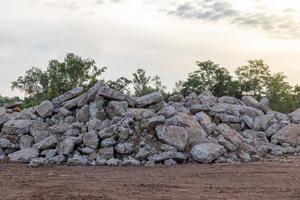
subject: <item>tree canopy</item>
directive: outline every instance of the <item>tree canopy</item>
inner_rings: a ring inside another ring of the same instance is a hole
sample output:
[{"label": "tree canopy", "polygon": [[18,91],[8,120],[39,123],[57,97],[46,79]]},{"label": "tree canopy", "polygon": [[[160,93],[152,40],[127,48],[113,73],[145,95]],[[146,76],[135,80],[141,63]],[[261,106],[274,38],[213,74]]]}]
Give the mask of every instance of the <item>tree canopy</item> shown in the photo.
[{"label": "tree canopy", "polygon": [[[167,92],[159,75],[151,76],[143,69],[138,69],[132,74],[132,78],[122,77],[115,80],[108,80],[107,83],[110,87],[127,94],[133,94],[137,96],[142,96],[159,90],[167,100],[171,94],[181,94],[186,95],[192,92],[199,94],[205,91],[211,91],[214,95],[219,97],[224,95],[233,96],[239,98],[245,95],[251,95],[258,99],[264,97],[268,98],[272,109],[278,111],[286,113],[293,111],[300,106],[300,85],[293,86],[288,83],[287,78],[283,73],[278,73],[272,74],[268,65],[262,60],[249,60],[247,65],[238,67],[233,75],[225,68],[217,64],[210,60],[206,61],[196,61],[197,69],[193,72],[189,73],[187,80],[179,81],[175,83],[175,87],[172,92]],[[26,71],[24,76],[20,76],[16,81],[12,82],[11,89],[18,89],[26,94],[25,103],[25,107],[36,105],[45,99],[51,99],[70,90],[75,87],[81,86],[87,89],[98,80],[105,71],[106,67],[98,67],[93,59],[87,58],[83,58],[71,53],[66,55],[63,61],[54,60],[50,60],[45,72],[38,67],[33,67]],[[0,96],[0,103],[13,101],[14,99]]]}]

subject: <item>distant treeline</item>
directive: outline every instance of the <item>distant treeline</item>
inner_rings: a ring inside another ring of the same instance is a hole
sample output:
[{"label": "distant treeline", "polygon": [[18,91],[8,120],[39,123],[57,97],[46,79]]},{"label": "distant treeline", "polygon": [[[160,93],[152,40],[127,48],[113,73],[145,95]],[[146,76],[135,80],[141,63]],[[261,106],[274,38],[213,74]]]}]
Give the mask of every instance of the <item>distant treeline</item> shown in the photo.
[{"label": "distant treeline", "polygon": [[[197,70],[188,74],[187,80],[183,80],[176,82],[172,91],[168,91],[162,82],[160,76],[149,76],[144,69],[139,69],[133,73],[131,78],[125,77],[121,77],[115,80],[107,80],[109,86],[122,92],[141,96],[155,91],[159,91],[164,95],[165,99],[174,94],[179,94],[186,95],[192,92],[199,94],[205,91],[210,91],[216,96],[222,96],[227,95],[239,98],[245,95],[251,95],[258,99],[265,97],[269,99],[271,108],[279,112],[288,113],[300,107],[300,85],[293,86],[287,82],[287,77],[282,73],[271,73],[269,66],[262,60],[250,60],[247,65],[238,67],[233,75],[225,68],[209,60],[208,61],[196,62]],[[107,69],[106,67],[98,67],[93,59],[80,57],[71,53],[66,55],[63,61],[54,60],[50,60],[47,69],[44,71],[36,67],[33,67],[26,71],[25,75],[20,77],[11,84],[12,89],[18,89],[26,94],[24,101],[24,108],[37,105],[42,101],[46,99],[51,99],[70,90],[75,87],[81,86],[87,89],[99,79]],[[0,96],[0,105],[8,102],[15,101],[19,97],[10,98]]]}]

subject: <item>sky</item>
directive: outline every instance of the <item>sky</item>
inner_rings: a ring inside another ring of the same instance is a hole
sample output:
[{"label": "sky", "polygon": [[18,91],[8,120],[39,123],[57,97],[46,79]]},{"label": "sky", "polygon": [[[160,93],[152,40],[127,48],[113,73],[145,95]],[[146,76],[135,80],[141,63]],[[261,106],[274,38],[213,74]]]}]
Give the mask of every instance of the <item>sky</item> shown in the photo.
[{"label": "sky", "polygon": [[24,95],[19,92],[10,90],[10,83],[25,73],[26,70],[33,66],[46,69],[48,61],[52,59],[62,60],[66,54],[71,52],[86,58],[93,58],[99,67],[108,67],[103,78],[114,80],[121,76],[130,78],[132,72],[139,68],[145,69],[149,75],[160,75],[163,82],[170,91],[176,81],[186,79],[188,73],[196,69],[195,62],[210,59],[233,72],[239,66],[245,65],[249,59],[264,59],[274,73],[283,72],[287,75],[289,83],[300,85],[300,0],[294,0],[152,0],[0,0],[0,95],[4,96]]}]

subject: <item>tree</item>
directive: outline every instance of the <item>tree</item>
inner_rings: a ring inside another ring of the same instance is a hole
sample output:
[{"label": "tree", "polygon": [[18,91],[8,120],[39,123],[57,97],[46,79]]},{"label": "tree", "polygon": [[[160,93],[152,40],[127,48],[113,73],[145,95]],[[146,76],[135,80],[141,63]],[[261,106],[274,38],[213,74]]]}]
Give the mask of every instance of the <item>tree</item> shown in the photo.
[{"label": "tree", "polygon": [[98,68],[96,65],[94,60],[89,58],[85,59],[71,53],[67,54],[63,62],[61,62],[54,60],[49,61],[49,64],[47,70],[48,78],[49,80],[48,93],[51,98],[55,97],[70,90],[75,87],[82,86],[86,88],[90,87],[91,85],[95,83],[98,77],[104,72],[105,72],[106,68]]},{"label": "tree", "polygon": [[267,79],[266,86],[266,95],[269,100],[270,104],[270,107],[274,110],[286,113],[291,112],[294,108],[294,101],[292,93],[292,87],[286,80],[286,76],[282,73],[277,73],[273,75],[272,75]]},{"label": "tree", "polygon": [[46,71],[42,71],[41,69],[34,67],[26,71],[25,76],[18,77],[17,81],[12,82],[12,89],[18,89],[24,92],[29,96],[29,101],[34,99],[38,102],[48,98],[53,98],[70,90],[75,87],[81,86],[85,88],[89,87],[96,82],[97,78],[107,69],[105,67],[101,68],[97,67],[94,60],[88,58],[84,59],[79,56],[70,53],[66,55],[63,62],[56,60],[50,60]]},{"label": "tree", "polygon": [[164,93],[166,88],[162,83],[161,78],[158,76],[151,77],[146,75],[146,71],[142,69],[138,69],[137,72],[133,73],[133,77],[132,81],[135,95],[137,96],[141,96],[157,91]]},{"label": "tree", "polygon": [[15,102],[20,101],[22,100],[18,97],[13,97],[1,96],[0,94],[0,106],[2,106],[6,104],[14,103]]},{"label": "tree", "polygon": [[110,87],[123,93],[125,93],[130,94],[130,90],[129,86],[132,82],[132,81],[124,77],[121,77],[116,80],[114,81],[111,80],[107,81],[107,83],[109,86]]},{"label": "tree", "polygon": [[205,91],[211,91],[214,95],[219,96],[227,95],[240,96],[240,89],[238,81],[234,81],[228,70],[220,66],[209,60],[202,62],[196,62],[196,66],[197,65],[199,69],[189,74],[187,81],[183,82],[182,87],[182,94],[186,95],[191,92],[196,92],[197,94],[201,93]]},{"label": "tree", "polygon": [[24,92],[25,92],[25,94],[31,97],[45,92],[46,89],[48,84],[48,78],[47,73],[42,71],[41,69],[34,67],[32,67],[32,68],[26,71],[24,76],[19,77],[17,80],[11,83],[11,87],[14,91],[14,89],[18,89]]},{"label": "tree", "polygon": [[249,60],[247,65],[238,67],[236,71],[235,72],[239,81],[241,85],[241,91],[242,89],[244,95],[251,95],[257,98],[259,98],[265,95],[266,93],[266,83],[271,75],[270,71],[269,66],[265,64],[263,60]]}]

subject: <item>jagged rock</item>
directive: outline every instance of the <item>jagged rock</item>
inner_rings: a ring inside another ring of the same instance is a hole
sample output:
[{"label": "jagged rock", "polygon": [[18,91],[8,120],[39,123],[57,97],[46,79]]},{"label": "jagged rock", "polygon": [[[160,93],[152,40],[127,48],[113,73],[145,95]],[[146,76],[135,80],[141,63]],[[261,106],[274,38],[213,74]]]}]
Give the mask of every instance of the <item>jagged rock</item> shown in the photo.
[{"label": "jagged rock", "polygon": [[140,161],[134,158],[130,157],[123,159],[123,164],[126,166],[140,166],[141,162],[140,164]]},{"label": "jagged rock", "polygon": [[62,106],[59,110],[60,113],[65,116],[69,116],[72,115],[72,112],[67,109],[63,107]]},{"label": "jagged rock", "polygon": [[73,99],[71,99],[63,103],[62,106],[67,109],[72,109],[78,106],[79,102],[81,102],[84,97],[84,95],[82,95]]},{"label": "jagged rock", "polygon": [[141,160],[145,159],[152,154],[156,153],[155,152],[155,151],[156,150],[151,147],[147,145],[147,146],[140,148],[138,150],[137,155],[136,153],[135,158]]},{"label": "jagged rock", "polygon": [[256,118],[254,122],[253,129],[257,130],[258,131],[264,131],[268,129],[271,123],[272,119],[276,118],[275,117],[275,116],[271,114],[269,115],[264,115]]},{"label": "jagged rock", "polygon": [[[33,141],[33,137],[29,135],[23,135],[20,139],[20,149],[24,149],[32,147]],[[0,146],[1,148],[1,144]]]},{"label": "jagged rock", "polygon": [[218,103],[222,103],[231,104],[243,105],[243,102],[240,100],[236,98],[228,96],[223,96],[218,99]]},{"label": "jagged rock", "polygon": [[0,141],[0,148],[5,149],[14,149],[16,147],[15,144],[14,144],[7,139],[5,138],[1,138]]},{"label": "jagged rock", "polygon": [[117,128],[119,128],[115,125],[113,125],[111,126],[103,129],[99,132],[98,133],[99,137],[102,139],[108,138],[113,136],[113,135],[117,133]]},{"label": "jagged rock", "polygon": [[196,117],[188,115],[184,113],[177,113],[176,115],[171,118],[167,120],[166,121],[166,125],[169,126],[177,126],[186,127],[197,128],[201,128],[201,127],[199,123],[196,118]]},{"label": "jagged rock", "polygon": [[200,123],[201,125],[204,129],[209,135],[213,133],[216,129],[217,128],[216,124],[212,123],[211,119],[206,113],[202,112],[198,113],[195,114],[195,115],[197,119]]},{"label": "jagged rock", "polygon": [[251,129],[255,128],[254,127],[254,121],[251,117],[247,116],[243,116],[243,119],[246,125]]},{"label": "jagged rock", "polygon": [[135,101],[136,102],[136,106],[142,108],[155,103],[159,102],[163,100],[163,97],[160,92],[156,92],[140,97],[136,98]]},{"label": "jagged rock", "polygon": [[241,123],[241,118],[237,116],[225,114],[216,114],[215,119],[215,120],[218,119],[222,122],[225,123]]},{"label": "jagged rock", "polygon": [[94,131],[96,132],[100,131],[101,125],[102,122],[100,120],[96,119],[93,119],[87,122],[88,131],[90,132]]},{"label": "jagged rock", "polygon": [[219,124],[219,127],[218,125],[217,130],[224,138],[225,139],[231,143],[237,148],[235,149],[240,149],[242,146],[242,142],[239,137],[239,135],[235,130],[231,129],[228,125],[224,124]]},{"label": "jagged rock", "polygon": [[107,112],[110,119],[111,119],[116,116],[122,117],[127,111],[128,107],[128,105],[126,101],[110,101],[107,107]]},{"label": "jagged rock", "polygon": [[39,142],[33,145],[33,149],[34,148],[39,150],[50,149],[56,146],[58,142],[57,138],[53,135],[50,136],[46,138],[45,138]]},{"label": "jagged rock", "polygon": [[164,164],[168,166],[178,165],[177,164],[177,162],[175,160],[171,159],[168,159],[164,161]]},{"label": "jagged rock", "polygon": [[6,108],[4,107],[0,107],[0,128],[1,128],[3,124],[11,119],[7,113],[6,112]]},{"label": "jagged rock", "polygon": [[161,115],[162,116],[151,117],[153,118],[148,118],[146,124],[147,128],[151,130],[151,129],[155,129],[156,126],[160,125],[165,123],[165,117]]},{"label": "jagged rock", "polygon": [[293,123],[297,123],[300,124],[300,108],[297,109],[297,110],[289,114],[289,116],[290,116]]},{"label": "jagged rock", "polygon": [[2,130],[3,133],[10,135],[10,134],[15,135],[20,135],[28,133],[32,122],[31,120],[11,120],[5,123],[4,124]]},{"label": "jagged rock", "polygon": [[166,118],[168,118],[172,117],[176,114],[176,110],[174,106],[165,106],[167,107],[163,107],[157,114],[158,115],[162,115]]},{"label": "jagged rock", "polygon": [[202,104],[212,105],[216,103],[217,103],[217,98],[213,96],[213,94],[211,92],[207,91],[203,93],[198,96]]},{"label": "jagged rock", "polygon": [[75,142],[77,138],[72,137],[68,137],[66,138],[58,144],[57,149],[58,154],[68,155],[72,153],[75,145]]},{"label": "jagged rock", "polygon": [[204,112],[202,111],[208,112],[212,109],[211,108],[208,104],[193,104],[195,105],[191,105],[189,108],[190,112],[193,114],[200,112]]},{"label": "jagged rock", "polygon": [[67,131],[72,129],[74,124],[71,125],[66,123],[62,123],[54,125],[49,128],[50,131],[56,134],[63,134],[67,132]]},{"label": "jagged rock", "polygon": [[97,149],[99,141],[98,135],[93,132],[88,132],[90,133],[85,133],[83,136],[83,142],[86,146],[91,148],[93,149]]},{"label": "jagged rock", "polygon": [[242,106],[240,105],[235,105],[224,103],[219,103],[217,104],[216,104],[211,108],[210,115],[212,115],[214,116],[219,113],[220,114],[226,114],[231,115],[240,116],[240,112],[242,108]]},{"label": "jagged rock", "polygon": [[44,118],[51,117],[54,109],[54,106],[52,102],[48,101],[43,101],[36,109],[36,111],[40,117]]},{"label": "jagged rock", "polygon": [[121,160],[113,158],[112,158],[108,160],[107,160],[106,164],[109,166],[117,166],[121,165],[122,161],[121,163]]},{"label": "jagged rock", "polygon": [[26,148],[28,149],[23,149],[19,151],[12,153],[8,155],[9,160],[15,162],[30,162],[33,158],[37,158],[39,154],[38,150],[33,148]]},{"label": "jagged rock", "polygon": [[116,152],[122,154],[128,154],[132,153],[135,149],[135,145],[132,143],[118,143],[115,147]]},{"label": "jagged rock", "polygon": [[300,145],[300,124],[291,124],[281,129],[275,134],[272,136],[272,140],[276,140],[281,144],[285,143],[293,145]]},{"label": "jagged rock", "polygon": [[104,82],[101,82],[101,86],[99,87],[98,94],[99,95],[111,100],[122,101],[126,100],[126,96],[118,91],[114,90],[110,88],[106,85],[105,86]]},{"label": "jagged rock", "polygon": [[91,101],[89,109],[90,111],[90,119],[96,119],[103,120],[107,119],[107,115],[105,111],[103,106],[104,102],[104,98],[100,96],[98,96],[94,99],[96,100],[92,102]]},{"label": "jagged rock", "polygon": [[268,152],[270,148],[269,142],[267,138],[265,133],[260,131],[250,130],[244,130],[246,131],[242,132],[242,136],[248,140],[244,141],[245,142],[251,145],[255,148],[257,156],[260,157],[265,157]]},{"label": "jagged rock", "polygon": [[86,105],[84,106],[78,111],[76,115],[76,119],[81,122],[86,123],[89,121],[90,115],[89,107],[90,106]]},{"label": "jagged rock", "polygon": [[170,126],[160,125],[156,127],[156,133],[160,141],[165,142],[165,143],[170,145],[173,146],[179,150],[183,151],[185,148],[187,144],[188,140],[188,134],[185,128],[176,126]]},{"label": "jagged rock", "polygon": [[66,161],[66,157],[63,155],[58,155],[53,157],[48,159],[48,162],[51,164],[60,164]]},{"label": "jagged rock", "polygon": [[101,142],[101,146],[104,147],[109,147],[114,145],[118,143],[117,142],[114,138],[105,138],[107,139],[103,139]]},{"label": "jagged rock", "polygon": [[175,152],[161,152],[157,154],[155,154],[153,155],[148,157],[149,162],[150,161],[154,161],[156,163],[160,163],[164,161],[173,157],[174,153]]},{"label": "jagged rock", "polygon": [[89,164],[89,161],[87,157],[85,156],[75,155],[72,157],[68,158],[67,163],[69,165],[84,165],[82,166]]},{"label": "jagged rock", "polygon": [[190,128],[189,127],[185,128],[186,131],[188,136],[187,137],[187,144],[192,147],[192,146],[203,143],[207,141],[207,134],[203,128]]},{"label": "jagged rock", "polygon": [[30,167],[36,167],[46,164],[47,162],[45,158],[33,158],[28,165]]},{"label": "jagged rock", "polygon": [[48,124],[47,124],[43,122],[38,121],[34,121],[31,126],[30,129],[30,133],[33,137],[34,138],[34,142],[37,143],[39,142],[50,135],[49,129],[48,128]]},{"label": "jagged rock", "polygon": [[278,124],[276,123],[272,125],[265,131],[267,137],[270,138],[271,137],[281,129],[281,126]]},{"label": "jagged rock", "polygon": [[202,144],[194,146],[191,152],[193,159],[198,162],[203,163],[210,163],[217,159],[221,156],[226,153],[226,151],[224,147],[218,144],[212,143],[204,143],[206,144]]},{"label": "jagged rock", "polygon": [[61,95],[58,97],[53,99],[52,102],[57,105],[60,105],[65,102],[76,97],[82,93],[83,92],[83,88],[82,87],[78,87],[76,88],[75,88],[62,95]]},{"label": "jagged rock", "polygon": [[171,102],[180,102],[184,101],[184,97],[182,95],[178,94],[175,94],[177,95],[170,96],[168,100]]},{"label": "jagged rock", "polygon": [[251,161],[251,157],[249,153],[247,152],[241,152],[240,151],[239,156],[242,161],[247,163]]},{"label": "jagged rock", "polygon": [[48,159],[52,158],[57,155],[57,150],[55,149],[50,149],[47,153],[45,157],[46,160],[50,160]]},{"label": "jagged rock", "polygon": [[101,158],[102,159],[107,159],[105,160],[112,158],[114,155],[114,148],[112,147],[105,147],[107,148],[103,148],[99,149],[99,154],[97,158],[97,160]]}]

